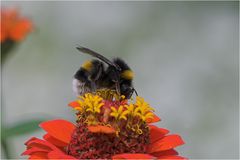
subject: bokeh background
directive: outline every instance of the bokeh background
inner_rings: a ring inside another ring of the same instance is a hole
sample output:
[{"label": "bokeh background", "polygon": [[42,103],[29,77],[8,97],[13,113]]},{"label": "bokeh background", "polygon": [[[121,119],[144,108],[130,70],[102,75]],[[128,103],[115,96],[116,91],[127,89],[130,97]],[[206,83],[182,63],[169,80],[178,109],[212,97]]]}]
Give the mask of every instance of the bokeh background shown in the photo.
[{"label": "bokeh background", "polygon": [[[72,77],[75,72],[83,62],[91,57],[78,52],[75,48],[78,44],[92,49],[109,57],[123,57],[135,72],[134,85],[140,95],[144,97],[155,109],[162,120],[157,126],[168,128],[171,132],[181,134],[186,144],[176,149],[185,157],[197,159],[230,159],[239,159],[239,123],[238,82],[239,6],[239,2],[79,2],[30,2],[13,2],[2,1],[2,7],[18,7],[23,15],[28,17],[34,22],[35,30],[14,50],[14,54],[8,60],[2,69],[2,93],[5,123],[10,126],[19,121],[34,118],[42,118],[47,119],[62,118],[74,121],[75,117],[72,110],[66,106],[71,101],[76,99],[71,89]],[[13,158],[20,158],[20,153],[25,149],[24,142],[32,136],[42,137],[44,131],[38,131],[14,137],[9,141]]]}]

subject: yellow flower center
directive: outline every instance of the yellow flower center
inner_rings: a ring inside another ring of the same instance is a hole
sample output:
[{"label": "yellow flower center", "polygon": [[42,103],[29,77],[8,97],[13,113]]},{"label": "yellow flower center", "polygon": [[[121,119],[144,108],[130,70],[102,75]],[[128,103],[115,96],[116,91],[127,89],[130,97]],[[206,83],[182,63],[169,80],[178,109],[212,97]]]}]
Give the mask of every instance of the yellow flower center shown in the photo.
[{"label": "yellow flower center", "polygon": [[[79,120],[83,120],[83,122],[89,126],[110,126],[115,130],[117,135],[124,129],[128,129],[138,134],[142,134],[142,130],[143,126],[147,127],[146,122],[147,119],[152,119],[154,115],[153,114],[154,109],[146,102],[145,102],[143,98],[137,96],[135,102],[126,99],[125,100],[123,96],[119,96],[115,91],[107,89],[99,90],[95,93],[88,93],[78,98],[77,102],[80,106],[73,108],[78,111],[77,115]],[[98,130],[104,132],[100,129]]]}]

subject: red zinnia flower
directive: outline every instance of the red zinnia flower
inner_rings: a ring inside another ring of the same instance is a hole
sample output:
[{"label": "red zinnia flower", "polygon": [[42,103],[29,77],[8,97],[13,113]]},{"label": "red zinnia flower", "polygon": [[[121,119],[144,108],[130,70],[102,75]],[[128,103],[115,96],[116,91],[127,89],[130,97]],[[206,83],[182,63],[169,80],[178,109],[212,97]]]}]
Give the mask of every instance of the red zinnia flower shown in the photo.
[{"label": "red zinnia flower", "polygon": [[26,35],[27,33],[31,31],[33,26],[32,25],[31,21],[29,19],[21,17],[16,9],[8,9],[2,8],[1,11],[1,30],[0,41],[1,43],[7,40],[17,41],[21,41]]},{"label": "red zinnia flower", "polygon": [[178,156],[178,152],[174,148],[183,144],[184,143],[180,136],[176,134],[168,135],[169,131],[150,124],[161,120],[153,113],[153,109],[141,97],[137,97],[135,103],[125,100],[105,90],[106,91],[99,91],[95,94],[88,93],[81,97],[76,101],[69,104],[72,107],[77,111],[77,124],[75,125],[70,122],[61,119],[44,122],[39,126],[47,132],[43,137],[43,140],[33,137],[25,143],[27,147],[26,151],[21,154],[24,155],[29,155],[31,160],[35,158],[42,159],[111,159],[165,159],[185,159],[184,157]]}]

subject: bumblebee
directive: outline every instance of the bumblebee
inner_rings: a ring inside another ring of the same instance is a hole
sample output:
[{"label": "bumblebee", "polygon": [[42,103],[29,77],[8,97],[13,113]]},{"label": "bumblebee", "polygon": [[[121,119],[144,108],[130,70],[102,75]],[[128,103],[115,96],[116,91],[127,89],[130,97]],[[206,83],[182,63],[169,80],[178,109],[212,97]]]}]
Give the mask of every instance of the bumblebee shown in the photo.
[{"label": "bumblebee", "polygon": [[74,92],[78,95],[82,95],[88,92],[95,92],[98,90],[103,89],[107,89],[116,91],[119,95],[124,95],[127,99],[131,98],[131,97],[134,91],[137,95],[137,93],[133,86],[132,81],[134,77],[134,73],[133,72],[130,68],[122,59],[118,58],[116,58],[111,61],[102,55],[96,52],[84,47],[77,47],[78,50],[83,53],[88,54],[98,59],[95,59],[89,60],[83,63],[79,70],[75,73],[73,81],[73,88]]}]

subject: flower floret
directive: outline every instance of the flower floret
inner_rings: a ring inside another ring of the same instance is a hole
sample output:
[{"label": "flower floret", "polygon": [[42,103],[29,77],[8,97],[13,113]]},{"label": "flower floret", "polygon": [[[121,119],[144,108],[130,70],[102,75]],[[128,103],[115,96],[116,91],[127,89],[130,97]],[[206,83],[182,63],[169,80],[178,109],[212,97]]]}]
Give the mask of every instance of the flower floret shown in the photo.
[{"label": "flower floret", "polygon": [[136,104],[135,102],[136,109],[134,111],[136,116],[137,115],[144,121],[146,121],[146,119],[151,118],[153,118],[154,114],[153,116],[152,110],[153,112],[154,110],[147,102],[146,103],[142,97],[136,97]]},{"label": "flower floret", "polygon": [[128,105],[127,108],[127,112],[129,116],[134,117],[138,115],[138,110],[135,109],[137,109],[134,104],[133,105],[132,103]]},{"label": "flower floret", "polygon": [[111,107],[112,113],[111,111],[110,116],[114,117],[116,120],[121,120],[122,119],[127,120],[126,114],[127,116],[128,112],[127,110],[124,110],[126,107],[122,105],[121,104],[117,110],[115,107]]},{"label": "flower floret", "polygon": [[80,107],[76,107],[75,109],[81,112],[88,111],[92,113],[100,113],[101,109],[102,106],[104,105],[103,100],[100,96],[91,94],[89,93],[85,94],[84,96],[80,96],[80,100],[76,101],[79,103]]}]

